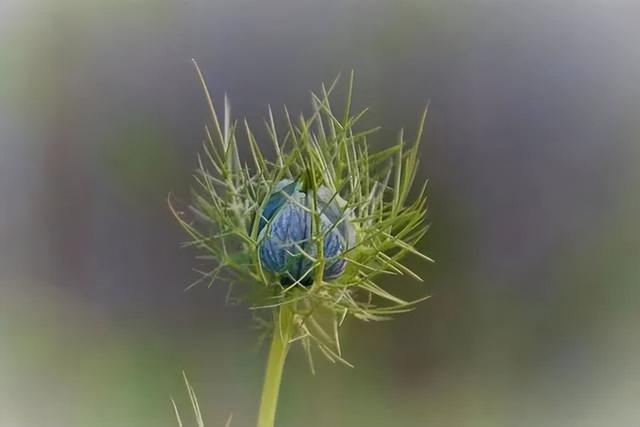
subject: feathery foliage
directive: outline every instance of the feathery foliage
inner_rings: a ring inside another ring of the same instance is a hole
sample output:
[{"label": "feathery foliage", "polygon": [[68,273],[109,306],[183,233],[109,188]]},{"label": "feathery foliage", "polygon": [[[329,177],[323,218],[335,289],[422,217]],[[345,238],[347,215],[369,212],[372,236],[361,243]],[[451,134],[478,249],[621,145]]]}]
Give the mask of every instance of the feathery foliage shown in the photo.
[{"label": "feathery foliage", "polygon": [[[408,142],[401,131],[395,145],[377,152],[370,152],[367,138],[378,129],[357,130],[357,126],[367,110],[352,113],[353,73],[349,76],[345,106],[338,111],[331,103],[331,95],[338,81],[312,94],[312,114],[308,117],[292,117],[285,108],[286,128],[278,129],[270,107],[265,122],[266,130],[275,153],[275,158],[266,158],[248,122],[232,120],[228,101],[225,96],[223,115],[218,114],[202,73],[195,64],[211,114],[211,125],[206,127],[203,155],[199,157],[192,203],[185,213],[171,207],[178,221],[191,238],[184,246],[195,247],[204,259],[211,261],[212,269],[203,273],[199,282],[223,279],[230,283],[253,284],[248,301],[254,311],[266,309],[276,314],[285,305],[293,315],[294,330],[289,342],[300,341],[307,352],[312,366],[311,349],[314,345],[330,360],[343,362],[338,330],[347,316],[352,316],[365,321],[381,320],[413,309],[415,304],[425,299],[406,301],[384,290],[375,281],[380,275],[402,275],[422,280],[400,260],[408,254],[432,261],[414,246],[426,233],[426,182],[414,189],[419,160],[418,150],[427,111],[420,117],[416,139]],[[301,180],[309,191],[312,203],[304,205],[291,198],[290,202],[309,213],[312,219],[311,240],[317,247],[313,253],[302,251],[311,266],[304,276],[312,278],[312,286],[305,286],[300,279],[285,285],[262,264],[259,250],[262,239],[259,224],[261,219],[270,227],[272,220],[261,215],[277,183],[285,179]],[[322,203],[317,199],[320,187],[328,188],[343,207],[342,217],[332,227],[338,227],[341,221],[349,221],[355,230],[355,243],[339,255],[347,261],[345,273],[329,281],[323,277],[323,268],[328,261],[323,254],[323,242],[329,231],[321,225]],[[239,155],[239,145],[247,143],[252,157],[247,162]]]}]

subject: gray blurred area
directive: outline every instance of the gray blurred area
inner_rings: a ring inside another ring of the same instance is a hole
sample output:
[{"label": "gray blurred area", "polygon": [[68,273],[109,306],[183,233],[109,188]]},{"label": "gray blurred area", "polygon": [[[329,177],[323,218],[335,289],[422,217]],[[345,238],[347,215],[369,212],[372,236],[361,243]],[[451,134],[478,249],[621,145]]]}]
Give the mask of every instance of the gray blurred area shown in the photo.
[{"label": "gray blurred area", "polygon": [[425,284],[393,279],[384,284],[407,297],[433,296],[412,313],[381,324],[346,323],[343,351],[356,369],[320,363],[312,377],[299,348],[292,353],[281,396],[279,426],[457,427],[462,426],[640,426],[640,267],[640,143],[640,5],[633,1],[556,1],[278,0],[274,1],[218,0],[1,0],[0,5],[0,427],[66,427],[175,426],[169,396],[189,411],[180,371],[186,370],[199,396],[209,426],[221,426],[232,411],[235,427],[254,424],[265,357],[245,306],[226,305],[224,283],[182,291],[197,276],[192,267],[206,267],[178,244],[185,239],[167,208],[168,193],[186,203],[208,112],[190,59],[196,57],[218,102],[228,93],[234,114],[260,127],[269,103],[281,118],[284,104],[292,111],[308,110],[309,91],[354,68],[356,75],[355,106],[371,106],[369,123],[383,125],[374,143],[384,146],[403,128],[413,135],[421,108],[431,102],[419,179],[430,179],[430,231],[421,248],[438,261],[431,266],[412,259],[412,267],[425,277]]}]

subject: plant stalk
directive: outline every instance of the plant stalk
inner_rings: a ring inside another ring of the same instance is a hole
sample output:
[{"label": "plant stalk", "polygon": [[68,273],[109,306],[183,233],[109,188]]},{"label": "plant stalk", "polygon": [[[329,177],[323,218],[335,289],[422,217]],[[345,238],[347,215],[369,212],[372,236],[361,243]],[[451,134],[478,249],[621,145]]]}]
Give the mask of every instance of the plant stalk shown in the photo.
[{"label": "plant stalk", "polygon": [[293,312],[290,306],[283,305],[280,310],[277,316],[274,316],[274,326],[263,386],[260,407],[258,417],[257,427],[274,427],[280,386],[285,362],[290,345],[290,341],[293,331]]}]

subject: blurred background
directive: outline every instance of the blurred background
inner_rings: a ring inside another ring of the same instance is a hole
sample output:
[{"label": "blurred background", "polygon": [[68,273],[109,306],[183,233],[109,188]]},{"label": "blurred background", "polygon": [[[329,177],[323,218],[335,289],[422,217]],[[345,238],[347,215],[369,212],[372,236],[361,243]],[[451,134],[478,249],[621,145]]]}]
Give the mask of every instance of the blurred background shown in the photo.
[{"label": "blurred background", "polygon": [[377,141],[384,146],[402,126],[412,135],[421,107],[431,102],[420,175],[431,180],[430,231],[421,248],[438,261],[432,266],[410,260],[427,282],[385,283],[406,297],[433,296],[412,313],[378,325],[347,321],[343,350],[356,369],[320,362],[312,377],[299,347],[293,350],[283,384],[279,426],[631,426],[640,426],[640,225],[640,39],[638,2],[603,1],[287,0],[264,2],[253,0],[1,0],[0,5],[0,427],[112,427],[176,425],[169,396],[190,413],[180,371],[186,370],[199,396],[208,426],[222,426],[231,412],[236,427],[254,424],[267,349],[258,347],[247,307],[225,305],[225,284],[182,291],[195,279],[193,253],[177,247],[185,238],[166,208],[168,192],[186,201],[208,112],[190,60],[197,57],[215,97],[228,93],[236,117],[246,116],[258,128],[269,103],[281,118],[284,103],[293,111],[309,108],[309,91],[353,68],[356,72],[355,107],[371,106],[370,122],[383,125]]}]

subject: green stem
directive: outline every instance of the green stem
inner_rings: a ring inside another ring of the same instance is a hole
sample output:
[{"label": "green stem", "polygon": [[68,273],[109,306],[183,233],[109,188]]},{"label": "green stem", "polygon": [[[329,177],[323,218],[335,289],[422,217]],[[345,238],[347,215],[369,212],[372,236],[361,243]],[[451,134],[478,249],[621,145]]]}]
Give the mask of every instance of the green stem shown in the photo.
[{"label": "green stem", "polygon": [[280,308],[279,315],[274,317],[274,326],[262,392],[257,427],[272,427],[274,426],[279,393],[283,370],[286,358],[289,348],[289,343],[293,330],[293,313],[290,307],[284,305]]}]

